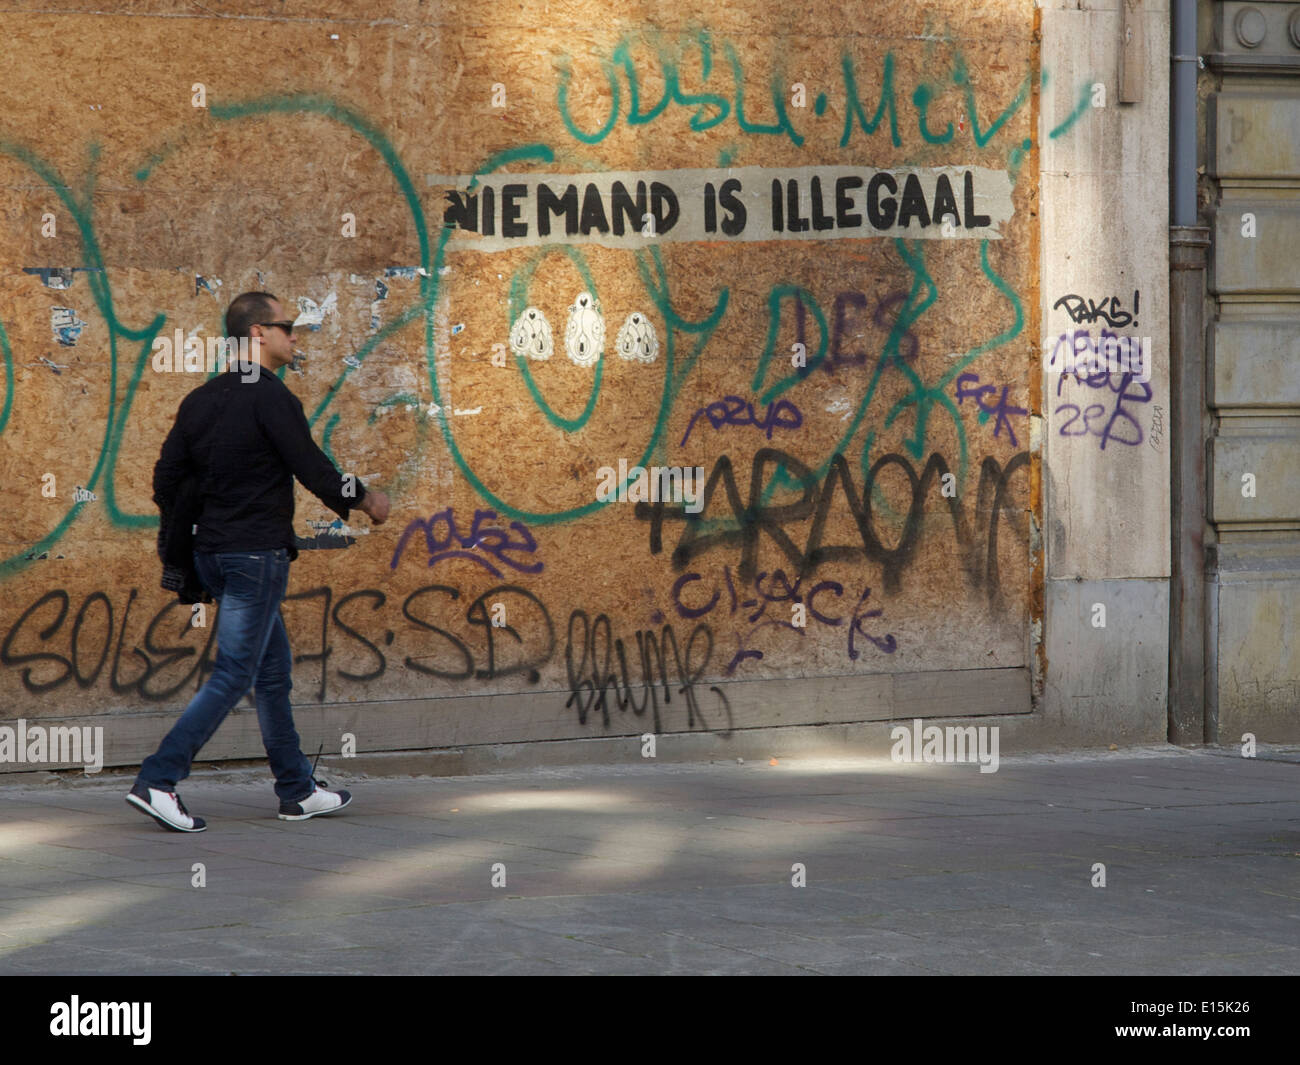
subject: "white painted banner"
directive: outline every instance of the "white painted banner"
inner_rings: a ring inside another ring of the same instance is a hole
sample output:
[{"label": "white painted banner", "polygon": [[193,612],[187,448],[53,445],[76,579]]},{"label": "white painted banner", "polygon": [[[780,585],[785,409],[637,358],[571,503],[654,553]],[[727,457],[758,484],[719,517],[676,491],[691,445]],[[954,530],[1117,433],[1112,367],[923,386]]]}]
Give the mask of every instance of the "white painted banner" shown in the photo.
[{"label": "white painted banner", "polygon": [[550,244],[593,244],[622,249],[643,248],[655,241],[733,242],[888,238],[937,239],[1001,239],[1000,227],[1013,215],[1011,178],[1007,172],[978,167],[901,168],[886,170],[839,165],[789,168],[754,167],[575,174],[489,174],[478,179],[427,175],[427,186],[443,191],[442,222],[454,228],[449,245],[456,250],[498,251],[514,247]]}]

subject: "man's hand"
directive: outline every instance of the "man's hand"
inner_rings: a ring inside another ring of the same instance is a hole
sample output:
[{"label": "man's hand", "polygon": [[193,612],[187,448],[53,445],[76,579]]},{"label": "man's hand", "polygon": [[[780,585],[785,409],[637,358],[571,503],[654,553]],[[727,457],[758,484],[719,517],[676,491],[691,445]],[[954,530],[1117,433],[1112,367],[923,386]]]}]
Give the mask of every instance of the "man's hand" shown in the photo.
[{"label": "man's hand", "polygon": [[358,509],[367,514],[375,525],[382,525],[387,519],[390,509],[390,499],[385,493],[376,489],[367,489],[364,497],[358,505]]}]

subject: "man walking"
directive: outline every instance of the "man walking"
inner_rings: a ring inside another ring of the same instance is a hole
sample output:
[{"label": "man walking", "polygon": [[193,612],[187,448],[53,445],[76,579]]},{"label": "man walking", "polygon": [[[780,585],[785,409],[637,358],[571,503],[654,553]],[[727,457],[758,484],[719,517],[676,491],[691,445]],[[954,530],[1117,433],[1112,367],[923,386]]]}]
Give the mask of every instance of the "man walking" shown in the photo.
[{"label": "man walking", "polygon": [[[301,820],[341,810],[352,801],[348,791],[330,791],[312,777],[312,767],[301,750],[290,703],[292,656],[279,606],[286,592],[290,562],[297,557],[292,526],[294,477],[345,521],[353,507],[381,525],[387,518],[391,502],[383,492],[365,489],[353,476],[341,474],[313,440],[300,401],[273,373],[294,360],[293,324],[275,297],[262,291],[238,295],[226,311],[226,334],[234,341],[247,340],[254,364],[237,373],[229,368],[191,392],[182,402],[153,474],[154,499],[172,533],[188,533],[193,522],[193,565],[198,579],[187,586],[205,588],[219,603],[216,662],[212,673],[154,753],[145,760],[126,801],[171,830],[196,833],[206,827],[204,820],[189,814],[174,788],[189,775],[194,758],[238,701],[253,687],[262,738],[274,777],[280,819]],[[178,502],[192,498],[193,515]]]}]

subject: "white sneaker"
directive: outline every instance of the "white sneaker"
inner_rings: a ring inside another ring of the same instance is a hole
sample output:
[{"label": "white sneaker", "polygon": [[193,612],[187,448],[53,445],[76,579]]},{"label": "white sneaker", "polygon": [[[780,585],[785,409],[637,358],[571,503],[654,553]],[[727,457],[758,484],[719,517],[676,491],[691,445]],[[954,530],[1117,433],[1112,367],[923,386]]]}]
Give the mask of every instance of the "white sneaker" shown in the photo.
[{"label": "white sneaker", "polygon": [[342,809],[350,804],[351,796],[349,792],[341,789],[336,792],[327,790],[322,786],[323,782],[313,780],[314,789],[310,795],[297,802],[281,801],[278,817],[283,820],[295,821],[308,819],[315,816],[332,813]]},{"label": "white sneaker", "polygon": [[206,826],[204,819],[190,815],[176,793],[156,789],[137,782],[126,798],[127,802],[153,818],[162,826],[172,831],[189,832],[197,832],[205,830]]}]

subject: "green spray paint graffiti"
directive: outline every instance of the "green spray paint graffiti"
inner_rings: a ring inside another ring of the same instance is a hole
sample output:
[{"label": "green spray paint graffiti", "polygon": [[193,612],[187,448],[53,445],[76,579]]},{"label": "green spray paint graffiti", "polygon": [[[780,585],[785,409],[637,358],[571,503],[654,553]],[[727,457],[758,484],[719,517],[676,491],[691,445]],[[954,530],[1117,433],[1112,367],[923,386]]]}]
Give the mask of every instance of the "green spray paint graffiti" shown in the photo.
[{"label": "green spray paint graffiti", "polygon": [[[433,242],[415,186],[394,145],[380,129],[351,109],[321,95],[287,95],[210,106],[211,117],[220,123],[277,116],[321,116],[355,133],[379,155],[394,180],[414,224],[419,246],[419,299],[368,338],[308,418],[313,427],[326,415],[353,371],[377,346],[420,318],[424,321],[427,370],[439,431],[457,468],[479,495],[505,517],[540,525],[577,520],[608,505],[597,501],[553,511],[537,511],[509,503],[481,479],[459,447],[442,395],[435,366],[435,311],[450,231],[441,226]],[[157,527],[154,514],[125,514],[117,504],[114,476],[131,406],[154,339],[166,324],[161,313],[140,328],[129,327],[118,316],[94,229],[92,205],[97,152],[92,145],[90,168],[80,194],[49,164],[24,145],[0,139],[0,151],[30,168],[56,195],[75,222],[95,307],[108,329],[110,377],[103,440],[86,488],[102,487],[106,516],[115,527],[138,529]],[[965,481],[968,459],[964,426],[945,389],[976,358],[1014,339],[1023,330],[1024,314],[1016,292],[990,267],[987,240],[980,247],[983,278],[1011,305],[1012,321],[1004,331],[973,346],[938,379],[929,385],[900,357],[900,342],[937,300],[937,289],[927,270],[921,242],[895,241],[893,246],[912,281],[876,362],[872,376],[838,444],[822,463],[817,475],[825,475],[834,454],[846,451],[863,426],[884,372],[899,370],[913,388],[884,415],[887,429],[909,408],[915,409],[914,432],[905,445],[914,458],[924,453],[930,415],[938,406],[953,418],[960,446],[959,480]],[[593,134],[580,132],[567,109],[571,73],[562,64],[557,80],[557,106],[566,129],[580,142],[596,145],[608,135],[621,115],[620,70],[628,85],[627,125],[645,125],[665,114],[670,104],[694,110],[688,125],[698,133],[734,116],[742,134],[786,137],[795,147],[805,143],[787,115],[778,77],[771,82],[777,122],[756,124],[744,114],[744,73],[734,47],[725,42],[722,49],[732,73],[732,96],[682,91],[678,58],[661,52],[664,92],[655,106],[643,111],[638,76],[627,43],[622,42],[604,65],[612,104],[607,122]],[[722,323],[730,304],[730,289],[720,287],[713,309],[702,319],[691,321],[678,314],[660,249],[654,245],[633,254],[639,280],[666,327],[663,387],[639,465],[663,449],[667,422],[685,381]],[[782,283],[768,293],[769,330],[751,386],[763,405],[801,384],[825,357],[829,333],[825,312],[807,289]],[[855,129],[874,136],[888,114],[890,143],[901,146],[893,53],[884,56],[879,100],[870,119],[862,105],[855,62],[845,53],[840,67],[846,103],[841,146],[849,146]],[[782,304],[797,298],[811,311],[820,335],[807,367],[768,384],[767,375],[776,342]],[[955,52],[950,82],[964,94],[973,143],[981,149],[991,144],[1029,98],[1029,79],[986,128],[981,127],[977,100],[964,57]],[[603,383],[598,368],[585,409],[570,419],[552,409],[523,359],[517,366],[540,413],[560,432],[580,433],[596,409]],[[560,245],[544,247],[512,276],[507,311],[512,318],[525,304],[529,280],[543,258],[557,254],[569,256],[594,295],[597,285],[580,253]],[[59,542],[85,505],[76,502],[43,539],[0,563],[0,577],[13,575]],[[928,129],[927,114],[937,95],[937,87],[923,84],[912,93],[918,132],[926,146],[953,143],[952,126],[937,135]],[[552,163],[554,149],[535,143],[496,154],[479,169],[480,176],[519,162]],[[6,386],[0,432],[8,428],[14,400],[13,357],[7,333],[0,327]],[[186,133],[150,152],[135,173],[141,183],[193,135]],[[713,69],[713,43],[703,31],[694,40],[704,81]],[[1059,138],[1085,115],[1089,89],[1085,84],[1075,111],[1050,132]],[[132,343],[140,345],[119,400],[119,361]],[[1007,151],[1013,177],[1033,141],[1024,138]],[[866,471],[878,429],[865,433],[860,462]],[[766,491],[794,486],[783,469],[778,469]],[[340,417],[336,412],[324,422],[324,447]],[[827,101],[821,94],[814,112],[824,114]],[[680,341],[691,342],[688,354],[677,355]]]},{"label": "green spray paint graffiti", "polygon": [[[787,82],[778,63],[770,81],[770,97],[777,121],[759,124],[746,117],[744,106],[746,78],[740,58],[730,41],[722,46],[732,74],[729,96],[718,93],[686,94],[681,87],[681,70],[688,51],[699,51],[701,80],[707,82],[713,71],[713,43],[708,31],[701,31],[676,49],[659,41],[655,56],[664,87],[659,101],[647,111],[642,110],[641,75],[632,56],[632,43],[625,37],[600,63],[611,102],[604,122],[591,133],[580,129],[570,110],[570,99],[573,75],[569,56],[560,57],[555,100],[563,125],[574,139],[591,146],[603,142],[617,126],[622,113],[622,83],[626,82],[629,107],[623,120],[628,127],[644,126],[667,114],[669,105],[695,109],[686,124],[696,134],[713,128],[734,114],[738,129],[744,134],[783,137],[799,148],[806,139],[794,126],[786,104]],[[920,84],[910,97],[917,112],[917,132],[927,145],[953,143],[955,132],[950,122],[942,134],[934,134],[928,127],[928,109],[949,84],[961,90],[970,124],[971,139],[977,148],[986,147],[1029,99],[1033,75],[1027,75],[1010,101],[986,129],[981,127],[975,90],[964,54],[954,47],[950,74],[947,84]],[[841,56],[840,73],[845,118],[839,146],[848,147],[856,128],[873,137],[888,114],[890,142],[902,148],[893,51],[883,57],[878,103],[871,118],[867,117],[860,88],[861,79],[854,56],[846,52]],[[826,112],[830,97],[820,92],[812,109],[818,118]],[[1080,111],[1051,133],[1056,136],[1076,120]]]}]

